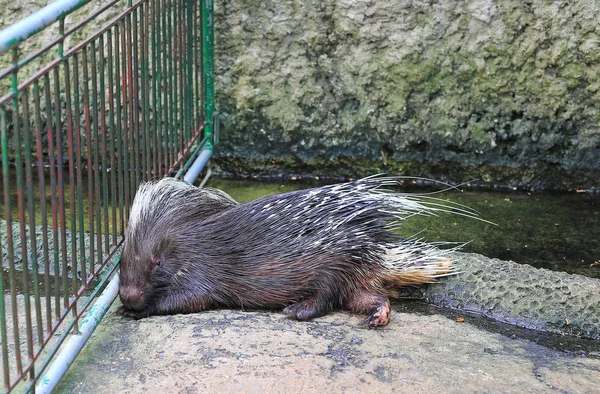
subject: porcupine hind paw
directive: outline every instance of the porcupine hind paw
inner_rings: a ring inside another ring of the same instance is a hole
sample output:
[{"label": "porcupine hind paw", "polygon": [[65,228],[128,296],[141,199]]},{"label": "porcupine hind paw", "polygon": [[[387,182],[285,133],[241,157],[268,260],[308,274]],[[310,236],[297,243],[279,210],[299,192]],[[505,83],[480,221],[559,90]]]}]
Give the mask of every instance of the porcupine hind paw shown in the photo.
[{"label": "porcupine hind paw", "polygon": [[301,321],[305,321],[314,318],[322,316],[326,314],[325,310],[319,306],[315,299],[312,298],[292,304],[284,308],[282,312],[289,318]]},{"label": "porcupine hind paw", "polygon": [[389,300],[386,300],[385,304],[378,306],[374,312],[370,315],[369,315],[365,321],[365,323],[373,327],[378,327],[387,325],[389,322],[391,313],[391,309]]},{"label": "porcupine hind paw", "polygon": [[369,315],[365,320],[365,323],[372,327],[379,327],[387,325],[389,322],[391,313],[391,309],[389,299],[383,296],[363,290],[349,297],[345,304],[345,308],[357,313]]}]

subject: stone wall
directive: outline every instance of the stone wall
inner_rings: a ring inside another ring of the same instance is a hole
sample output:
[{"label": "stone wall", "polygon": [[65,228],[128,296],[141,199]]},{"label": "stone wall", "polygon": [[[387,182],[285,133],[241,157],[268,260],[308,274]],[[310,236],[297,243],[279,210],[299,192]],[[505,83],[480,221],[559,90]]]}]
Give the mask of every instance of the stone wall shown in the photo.
[{"label": "stone wall", "polygon": [[456,180],[478,178],[485,183],[500,183],[546,188],[577,187],[600,189],[600,5],[592,0],[574,2],[506,0],[450,1],[348,0],[313,1],[229,0],[216,2],[216,86],[222,113],[222,136],[216,162],[223,172],[240,175],[289,173],[319,175],[356,176],[381,171]]},{"label": "stone wall", "polygon": [[[592,0],[566,1],[479,0],[471,1],[330,0],[326,1],[216,0],[216,95],[222,111],[222,135],[216,162],[221,172],[238,175],[294,174],[351,177],[381,172],[425,176],[457,181],[479,178],[482,183],[499,183],[541,188],[600,188],[600,4]],[[34,2],[1,0],[0,25],[4,27],[44,5],[48,0]],[[69,17],[68,26],[98,6],[98,1]],[[26,45],[38,45],[57,32],[54,26]],[[104,17],[109,18],[126,6],[125,0]],[[0,57],[0,69],[9,64],[9,55]],[[98,28],[102,19],[87,30]],[[29,68],[40,67],[37,60]]]}]

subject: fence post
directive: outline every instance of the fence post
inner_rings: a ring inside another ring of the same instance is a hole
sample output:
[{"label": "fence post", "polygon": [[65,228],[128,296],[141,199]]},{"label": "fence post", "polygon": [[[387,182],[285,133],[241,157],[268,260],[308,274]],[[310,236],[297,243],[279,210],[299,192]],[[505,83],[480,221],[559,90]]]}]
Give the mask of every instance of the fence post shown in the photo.
[{"label": "fence post", "polygon": [[213,0],[201,0],[202,30],[202,65],[203,75],[202,94],[205,125],[204,126],[204,139],[206,142],[203,150],[184,176],[184,181],[190,183],[194,182],[212,155],[214,148],[213,137],[214,93],[214,9]]}]

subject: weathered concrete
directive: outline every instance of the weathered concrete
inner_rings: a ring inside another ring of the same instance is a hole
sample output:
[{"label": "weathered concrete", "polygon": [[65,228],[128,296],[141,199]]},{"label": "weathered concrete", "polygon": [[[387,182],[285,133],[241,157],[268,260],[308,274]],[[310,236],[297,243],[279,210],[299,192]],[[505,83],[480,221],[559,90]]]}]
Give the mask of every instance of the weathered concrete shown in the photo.
[{"label": "weathered concrete", "polygon": [[239,175],[286,173],[349,176],[366,175],[381,171],[456,180],[480,179],[484,183],[518,184],[543,188],[576,187],[597,188],[600,165],[600,23],[600,3],[593,1],[476,1],[366,0],[306,1],[234,0],[216,3],[216,85],[223,116],[223,135],[217,161],[222,171]]},{"label": "weathered concrete", "polygon": [[345,313],[336,313],[308,322],[290,321],[280,313],[260,312],[243,312],[223,310],[187,315],[153,317],[137,321],[117,316],[115,304],[57,390],[66,393],[173,393],[234,392],[238,393],[355,392],[414,392],[418,393],[443,392],[600,392],[600,359],[575,356],[543,347],[526,340],[515,339],[481,330],[474,326],[441,316],[401,312],[401,305],[395,304],[390,325],[382,329],[367,329],[358,317]]}]

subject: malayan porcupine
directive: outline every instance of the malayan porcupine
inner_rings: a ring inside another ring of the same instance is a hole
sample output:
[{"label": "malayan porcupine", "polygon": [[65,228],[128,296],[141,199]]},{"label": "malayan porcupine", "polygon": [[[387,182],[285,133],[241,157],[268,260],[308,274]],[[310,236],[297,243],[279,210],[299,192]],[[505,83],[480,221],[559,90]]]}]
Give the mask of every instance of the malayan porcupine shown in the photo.
[{"label": "malayan porcupine", "polygon": [[427,194],[403,194],[386,191],[384,187],[398,185],[399,178],[377,176],[347,183],[291,192],[265,197],[239,205],[225,193],[214,189],[202,189],[168,178],[155,183],[145,183],[140,186],[133,203],[121,260],[119,295],[124,306],[119,310],[123,315],[140,318],[156,314],[187,313],[222,307],[249,309],[282,309],[289,318],[307,320],[341,308],[368,315],[366,322],[372,326],[387,325],[390,314],[389,298],[401,286],[435,282],[436,278],[454,273],[448,255],[458,247],[439,249],[440,243],[428,243],[415,238],[401,239],[393,231],[412,215],[435,215],[441,211],[475,217],[479,215],[467,207],[439,199]]}]

